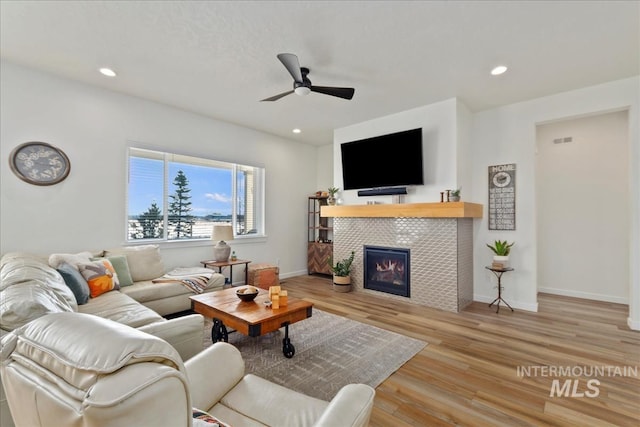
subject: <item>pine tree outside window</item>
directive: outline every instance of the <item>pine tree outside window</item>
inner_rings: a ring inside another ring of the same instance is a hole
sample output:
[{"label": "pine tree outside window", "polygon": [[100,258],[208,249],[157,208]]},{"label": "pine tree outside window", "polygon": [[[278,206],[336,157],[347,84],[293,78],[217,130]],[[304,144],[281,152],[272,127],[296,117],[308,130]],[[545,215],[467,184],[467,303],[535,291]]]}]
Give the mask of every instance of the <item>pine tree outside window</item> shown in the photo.
[{"label": "pine tree outside window", "polygon": [[130,148],[128,158],[127,212],[126,233],[128,242],[192,240],[210,239],[214,223],[232,223],[236,238],[264,236],[264,203],[263,195],[264,169],[256,167],[136,148]]}]

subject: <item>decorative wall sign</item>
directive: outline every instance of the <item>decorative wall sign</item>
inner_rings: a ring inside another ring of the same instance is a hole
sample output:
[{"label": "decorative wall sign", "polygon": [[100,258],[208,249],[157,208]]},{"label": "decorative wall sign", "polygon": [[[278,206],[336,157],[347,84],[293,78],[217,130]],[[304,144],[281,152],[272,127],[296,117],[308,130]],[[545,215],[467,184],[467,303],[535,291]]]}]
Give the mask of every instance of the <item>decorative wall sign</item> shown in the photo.
[{"label": "decorative wall sign", "polygon": [[70,161],[63,151],[47,143],[41,142],[27,142],[16,147],[10,154],[9,161],[12,170],[18,177],[26,182],[36,185],[52,185],[60,182],[68,176],[70,169]]},{"label": "decorative wall sign", "polygon": [[488,226],[489,230],[515,230],[516,219],[515,198],[515,180],[516,164],[506,164],[504,165],[489,166],[488,170],[489,208],[489,221]]}]

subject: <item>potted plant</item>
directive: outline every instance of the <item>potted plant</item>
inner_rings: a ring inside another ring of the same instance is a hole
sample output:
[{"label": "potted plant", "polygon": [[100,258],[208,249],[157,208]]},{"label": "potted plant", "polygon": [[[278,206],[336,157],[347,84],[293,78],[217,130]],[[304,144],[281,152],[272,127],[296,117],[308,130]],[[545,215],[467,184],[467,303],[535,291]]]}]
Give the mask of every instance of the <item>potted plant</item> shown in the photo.
[{"label": "potted plant", "polygon": [[450,194],[450,201],[455,202],[461,201],[460,200],[460,195],[461,189],[460,187],[456,189],[451,191]]},{"label": "potted plant", "polygon": [[354,260],[355,252],[351,251],[349,258],[344,259],[334,264],[331,255],[328,259],[329,268],[333,273],[333,289],[337,292],[349,292],[351,289],[351,281],[350,274],[351,266]]},{"label": "potted plant", "polygon": [[515,242],[509,243],[506,241],[496,240],[493,245],[487,244],[487,247],[491,249],[494,253],[493,262],[497,264],[501,264],[502,267],[505,268],[509,266],[509,256],[511,247],[513,246]]},{"label": "potted plant", "polygon": [[335,205],[336,201],[335,196],[339,189],[335,187],[329,187],[328,189],[328,193],[329,193],[327,201],[328,205]]}]

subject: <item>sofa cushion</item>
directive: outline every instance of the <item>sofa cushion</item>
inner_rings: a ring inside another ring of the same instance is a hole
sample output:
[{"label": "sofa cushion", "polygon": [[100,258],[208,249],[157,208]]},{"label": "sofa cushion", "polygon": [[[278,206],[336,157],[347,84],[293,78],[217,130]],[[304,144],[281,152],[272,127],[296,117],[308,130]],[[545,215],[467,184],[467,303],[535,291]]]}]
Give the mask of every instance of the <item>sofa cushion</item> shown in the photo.
[{"label": "sofa cushion", "polygon": [[90,314],[105,318],[136,328],[153,323],[167,321],[158,314],[130,297],[120,292],[107,292],[95,298],[91,298],[88,303],[78,307],[79,312]]},{"label": "sofa cushion", "polygon": [[150,280],[160,277],[164,274],[164,265],[160,254],[158,245],[143,245],[141,246],[135,246],[109,249],[104,252],[104,257],[110,257],[116,255],[124,255],[126,256],[131,276],[134,282]]},{"label": "sofa cushion", "polygon": [[[146,302],[169,298],[182,295],[196,295],[184,285],[179,282],[166,282],[154,283],[150,281],[144,281],[136,282],[134,286],[121,288],[120,291],[130,296],[137,301],[144,304]],[[224,284],[224,276],[214,272],[206,285],[205,292],[209,291],[213,289],[222,288]]]},{"label": "sofa cushion", "polygon": [[77,265],[79,271],[87,282],[90,290],[90,295],[92,299],[107,292],[120,289],[117,274],[111,263],[106,259],[100,259],[102,260],[86,263],[81,263]]},{"label": "sofa cushion", "polygon": [[[228,423],[233,426],[254,427],[265,427],[265,424],[259,422],[224,405],[220,403],[218,403],[208,411],[210,413],[218,419],[224,419]],[[194,427],[197,425],[194,423]]]},{"label": "sofa cushion", "polygon": [[10,331],[48,313],[77,311],[78,306],[74,294],[65,283],[61,275],[54,269],[36,257],[22,256],[14,256],[7,253],[0,263],[0,328],[5,330]]},{"label": "sofa cushion", "polygon": [[48,265],[48,261],[49,255],[36,254],[32,253],[22,252],[9,252],[4,254],[0,260],[0,270],[6,264],[16,259],[28,258],[39,262]]},{"label": "sofa cushion", "polygon": [[[232,424],[236,423],[234,419],[227,418],[227,414],[221,416],[222,409],[218,405],[222,405],[236,412],[266,425],[275,426],[312,426],[321,416],[330,403],[304,395],[251,374],[248,374],[228,393],[209,412]],[[298,409],[295,411],[265,411],[264,408],[276,408],[285,401],[287,406]]]},{"label": "sofa cushion", "polygon": [[168,298],[185,294],[194,294],[178,282],[162,283],[154,283],[150,281],[140,281],[135,283],[134,286],[121,288],[121,292],[131,297],[137,301],[144,304],[145,302]]},{"label": "sofa cushion", "polygon": [[64,262],[58,266],[57,270],[62,276],[66,284],[72,291],[79,306],[88,302],[90,295],[90,291],[88,283],[76,268],[65,262]]},{"label": "sofa cushion", "polygon": [[52,267],[57,269],[59,265],[65,262],[71,265],[76,268],[79,263],[85,263],[90,262],[93,255],[88,251],[86,252],[82,252],[75,254],[60,253],[56,254],[50,254],[48,264]]}]

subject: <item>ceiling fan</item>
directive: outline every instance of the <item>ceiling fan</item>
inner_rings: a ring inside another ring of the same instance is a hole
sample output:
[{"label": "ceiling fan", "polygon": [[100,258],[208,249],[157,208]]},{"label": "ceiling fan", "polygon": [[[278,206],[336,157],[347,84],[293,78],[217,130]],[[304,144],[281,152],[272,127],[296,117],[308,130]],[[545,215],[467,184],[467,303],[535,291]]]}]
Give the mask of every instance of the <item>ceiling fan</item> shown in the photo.
[{"label": "ceiling fan", "polygon": [[275,101],[283,97],[292,93],[302,96],[307,95],[311,92],[315,92],[338,97],[349,100],[354,96],[355,88],[330,87],[322,86],[314,86],[307,76],[310,70],[308,68],[300,66],[297,56],[290,53],[282,53],[277,55],[278,58],[283,64],[294,80],[293,85],[293,90],[288,91],[262,100],[260,101]]}]

